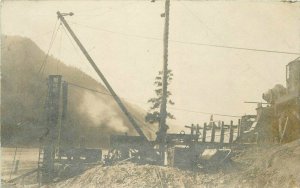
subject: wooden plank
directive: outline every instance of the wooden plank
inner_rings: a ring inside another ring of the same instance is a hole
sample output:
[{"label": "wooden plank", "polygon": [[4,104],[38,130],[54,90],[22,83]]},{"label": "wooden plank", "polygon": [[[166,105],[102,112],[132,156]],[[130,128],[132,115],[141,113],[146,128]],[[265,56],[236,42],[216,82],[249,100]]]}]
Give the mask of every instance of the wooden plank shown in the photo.
[{"label": "wooden plank", "polygon": [[32,174],[38,171],[38,169],[34,169],[34,170],[28,172],[24,174],[10,180],[7,182],[9,183],[13,182],[19,179],[23,178]]}]

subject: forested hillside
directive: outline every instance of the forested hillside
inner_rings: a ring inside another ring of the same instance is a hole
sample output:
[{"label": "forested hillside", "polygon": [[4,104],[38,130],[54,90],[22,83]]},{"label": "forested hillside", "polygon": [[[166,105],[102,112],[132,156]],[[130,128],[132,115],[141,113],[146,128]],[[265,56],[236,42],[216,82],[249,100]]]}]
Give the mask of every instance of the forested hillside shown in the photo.
[{"label": "forested hillside", "polygon": [[[30,39],[16,36],[2,36],[1,93],[1,140],[2,146],[19,145],[33,146],[37,144],[38,139],[45,130],[45,120],[44,105],[47,93],[47,78],[49,74],[57,74],[57,68],[59,65],[59,72],[63,77],[64,80],[70,82],[100,91],[107,92],[105,88],[95,80],[78,69],[73,67],[67,66],[53,57],[48,57],[46,67],[44,73],[39,75],[39,70],[46,54]],[[69,87],[68,116],[67,121],[62,124],[63,129],[62,139],[64,144],[78,144],[80,137],[84,137],[88,146],[93,147],[97,146],[106,147],[108,146],[110,134],[123,134],[126,132],[132,135],[136,133],[116,104],[111,96],[97,93],[73,87]],[[137,107],[130,104],[126,103],[129,109],[133,114],[135,118],[139,120],[139,125],[144,119],[144,112]],[[153,125],[142,125],[143,130],[148,137],[153,137],[155,128]]]}]

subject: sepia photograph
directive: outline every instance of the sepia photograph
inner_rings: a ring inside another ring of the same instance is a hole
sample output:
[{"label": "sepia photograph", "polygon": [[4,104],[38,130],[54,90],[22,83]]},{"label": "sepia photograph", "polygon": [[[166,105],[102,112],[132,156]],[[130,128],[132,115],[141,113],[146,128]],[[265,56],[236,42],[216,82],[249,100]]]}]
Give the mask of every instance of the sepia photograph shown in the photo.
[{"label": "sepia photograph", "polygon": [[1,0],[1,96],[1,187],[8,188],[204,188],[300,188],[300,1],[295,0],[81,0]]}]

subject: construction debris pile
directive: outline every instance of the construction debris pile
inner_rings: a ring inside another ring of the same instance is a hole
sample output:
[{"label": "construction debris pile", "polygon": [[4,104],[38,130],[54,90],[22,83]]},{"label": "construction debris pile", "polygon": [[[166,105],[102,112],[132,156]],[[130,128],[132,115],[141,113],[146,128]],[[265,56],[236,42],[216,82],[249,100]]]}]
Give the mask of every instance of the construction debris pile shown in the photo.
[{"label": "construction debris pile", "polygon": [[120,164],[113,166],[97,166],[76,177],[50,185],[53,187],[148,187],[234,187],[300,187],[300,178],[299,174],[300,170],[300,156],[300,139],[293,142],[282,146],[258,147],[254,147],[238,153],[233,157],[232,161],[217,169],[211,170],[200,170],[197,172],[180,170],[176,168],[147,165],[139,165],[131,163]]},{"label": "construction debris pile", "polygon": [[[57,184],[53,187],[148,187],[191,187],[194,181],[197,176],[193,176],[193,172],[183,171],[173,168],[169,167],[165,167],[150,165],[139,165],[131,163],[124,164],[113,166],[105,166],[107,167],[99,166],[94,168],[87,171],[82,175]],[[202,180],[204,181],[204,177]]]}]

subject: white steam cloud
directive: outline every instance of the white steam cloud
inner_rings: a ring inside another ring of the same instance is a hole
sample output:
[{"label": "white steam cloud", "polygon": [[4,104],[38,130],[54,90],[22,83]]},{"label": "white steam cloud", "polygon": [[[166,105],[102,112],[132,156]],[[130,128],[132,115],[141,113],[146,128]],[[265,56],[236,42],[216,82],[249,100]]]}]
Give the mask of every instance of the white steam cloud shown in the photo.
[{"label": "white steam cloud", "polygon": [[123,121],[120,117],[117,112],[115,112],[110,99],[105,100],[100,97],[90,93],[86,92],[85,92],[83,101],[80,107],[81,112],[86,113],[90,118],[90,119],[94,124],[96,126],[104,125],[116,131],[121,132],[125,132],[129,130],[128,127],[125,126]]}]

